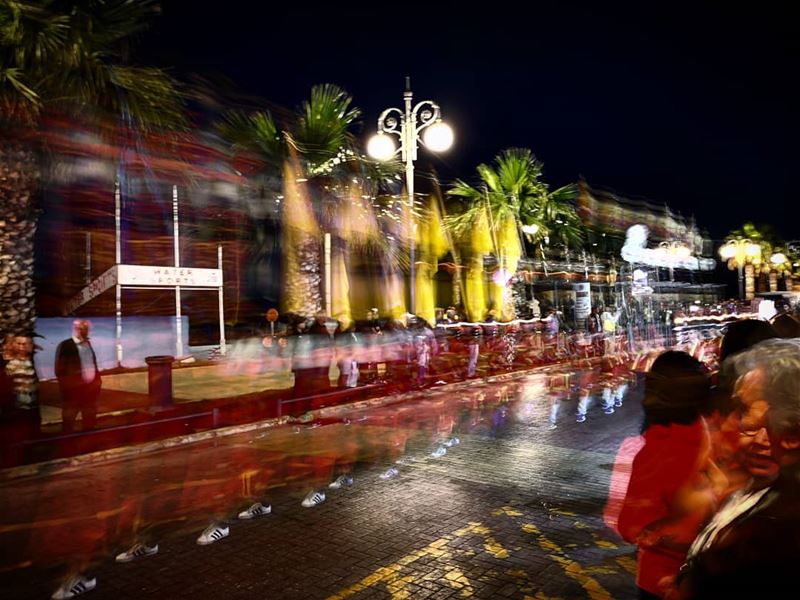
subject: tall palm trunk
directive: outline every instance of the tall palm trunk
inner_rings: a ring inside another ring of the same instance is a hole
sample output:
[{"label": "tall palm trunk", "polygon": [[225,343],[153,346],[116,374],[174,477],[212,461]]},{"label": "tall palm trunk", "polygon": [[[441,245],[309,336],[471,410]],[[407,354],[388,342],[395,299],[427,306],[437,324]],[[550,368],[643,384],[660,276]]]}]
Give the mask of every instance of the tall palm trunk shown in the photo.
[{"label": "tall palm trunk", "polygon": [[0,144],[0,337],[0,343],[8,333],[33,334],[36,313],[33,277],[34,265],[34,240],[37,224],[36,194],[39,188],[41,176],[38,155],[30,146],[18,141],[5,141]]}]

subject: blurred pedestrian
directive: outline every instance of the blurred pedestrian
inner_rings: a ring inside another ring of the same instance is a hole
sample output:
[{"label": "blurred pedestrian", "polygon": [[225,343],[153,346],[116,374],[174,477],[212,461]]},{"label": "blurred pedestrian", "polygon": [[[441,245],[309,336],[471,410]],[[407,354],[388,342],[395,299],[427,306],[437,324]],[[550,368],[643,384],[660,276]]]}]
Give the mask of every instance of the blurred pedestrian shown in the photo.
[{"label": "blurred pedestrian", "polygon": [[[794,340],[772,340],[763,342],[736,358],[737,371],[743,377],[736,389],[739,406],[741,434],[769,445],[769,459],[777,465],[777,477],[771,485],[761,488],[746,487],[733,494],[691,545],[687,559],[677,578],[677,586],[669,591],[668,598],[694,599],[748,597],[753,596],[775,598],[791,595],[796,586],[796,571],[800,553],[800,407],[800,343]],[[762,465],[767,466],[766,457],[762,457]]]},{"label": "blurred pedestrian", "polygon": [[686,353],[670,351],[662,354],[656,359],[646,377],[644,401],[645,418],[643,436],[644,445],[633,460],[630,480],[619,517],[619,531],[624,539],[638,546],[636,582],[640,599],[659,598],[663,596],[662,581],[676,575],[695,536],[716,508],[716,491],[724,489],[724,482],[711,459],[710,437],[701,413],[710,392],[710,383],[701,364]]},{"label": "blurred pedestrian", "polygon": [[60,343],[56,350],[55,371],[62,397],[62,432],[67,433],[73,432],[78,413],[82,414],[82,430],[92,429],[96,426],[97,401],[101,388],[101,378],[94,350],[90,341],[90,323],[85,320],[74,320],[73,325],[73,335]]},{"label": "blurred pedestrian", "polygon": [[5,467],[21,464],[23,455],[22,444],[38,435],[41,425],[41,419],[38,395],[38,381],[33,360],[34,345],[30,336],[10,335],[6,339],[2,349],[2,355],[0,379],[0,393],[2,393],[2,439],[3,455],[0,464]]}]

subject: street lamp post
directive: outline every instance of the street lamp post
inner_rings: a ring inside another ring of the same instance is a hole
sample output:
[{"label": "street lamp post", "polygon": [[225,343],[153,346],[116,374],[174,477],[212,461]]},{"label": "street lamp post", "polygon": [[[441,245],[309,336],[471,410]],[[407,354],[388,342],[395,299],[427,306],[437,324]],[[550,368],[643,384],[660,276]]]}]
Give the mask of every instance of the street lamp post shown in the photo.
[{"label": "street lamp post", "polygon": [[[369,141],[367,147],[368,154],[378,160],[387,161],[399,154],[405,163],[407,199],[412,221],[410,248],[410,312],[416,315],[415,272],[415,246],[413,217],[414,199],[414,162],[417,158],[418,142],[434,152],[443,152],[450,148],[454,139],[452,129],[442,121],[440,106],[431,100],[423,100],[413,106],[413,95],[411,90],[410,77],[405,77],[404,110],[397,108],[388,108],[381,113],[377,122],[377,132]],[[400,145],[398,149],[388,133],[399,137]],[[419,133],[426,130],[421,139]]]},{"label": "street lamp post", "polygon": [[[746,265],[751,271],[753,268],[753,263],[760,263],[761,259],[761,246],[748,239],[731,239],[719,248],[719,254],[722,259],[728,261],[728,266],[732,269],[735,265],[738,270],[739,288],[739,295],[740,299],[752,299],[752,292],[749,286],[745,287],[745,276],[744,272]],[[748,272],[748,278],[752,277]]]}]

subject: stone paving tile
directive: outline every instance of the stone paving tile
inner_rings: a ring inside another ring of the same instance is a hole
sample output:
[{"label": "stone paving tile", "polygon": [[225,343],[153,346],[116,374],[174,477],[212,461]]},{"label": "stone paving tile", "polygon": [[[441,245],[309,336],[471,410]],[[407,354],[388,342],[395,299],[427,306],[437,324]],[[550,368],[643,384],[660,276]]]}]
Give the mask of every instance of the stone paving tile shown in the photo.
[{"label": "stone paving tile", "polygon": [[[299,506],[304,492],[281,490],[268,500],[273,504],[273,514],[248,522],[231,521],[231,536],[208,547],[194,544],[199,531],[164,535],[159,555],[122,566],[107,560],[95,568],[99,587],[87,598],[119,600],[147,598],[239,599],[412,598],[428,599],[483,598],[590,598],[582,584],[589,578],[601,586],[610,598],[635,598],[634,577],[616,562],[617,557],[633,558],[633,550],[604,527],[602,513],[614,453],[623,437],[638,432],[641,408],[632,400],[613,415],[605,417],[596,407],[585,424],[575,424],[568,406],[562,406],[563,421],[554,432],[517,422],[495,437],[481,432],[460,434],[461,442],[440,459],[424,458],[430,448],[418,448],[421,458],[415,465],[400,467],[399,476],[385,482],[377,477],[388,465],[361,465],[356,469],[354,487],[327,491],[327,502],[309,510]],[[28,570],[0,576],[5,598],[46,598],[52,593],[56,570]],[[584,569],[578,575],[564,568],[571,561]]]}]

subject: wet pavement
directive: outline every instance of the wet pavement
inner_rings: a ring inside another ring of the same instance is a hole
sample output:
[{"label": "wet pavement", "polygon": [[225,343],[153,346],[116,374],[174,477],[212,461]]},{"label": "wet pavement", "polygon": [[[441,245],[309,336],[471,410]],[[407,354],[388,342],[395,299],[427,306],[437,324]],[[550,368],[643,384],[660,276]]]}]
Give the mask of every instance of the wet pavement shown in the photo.
[{"label": "wet pavement", "polygon": [[[634,598],[635,550],[604,525],[603,514],[616,451],[624,437],[638,433],[642,415],[635,389],[613,415],[605,415],[597,398],[584,423],[575,423],[576,398],[562,402],[557,429],[549,429],[550,406],[544,373],[537,373],[445,386],[395,398],[316,411],[308,423],[267,422],[174,440],[169,444],[62,463],[12,478],[5,473],[0,500],[0,583],[10,598],[46,598],[69,569],[89,569],[99,583],[90,598],[268,598]],[[159,543],[160,553],[128,564],[115,564],[113,556],[139,540]],[[230,523],[230,536],[209,546],[196,545],[197,536],[214,519]],[[271,502],[273,513],[248,521],[236,521],[236,514],[255,501]],[[311,509],[299,503],[312,489],[325,490],[327,501]],[[341,473],[352,473],[354,485],[331,491],[326,485]]]}]

